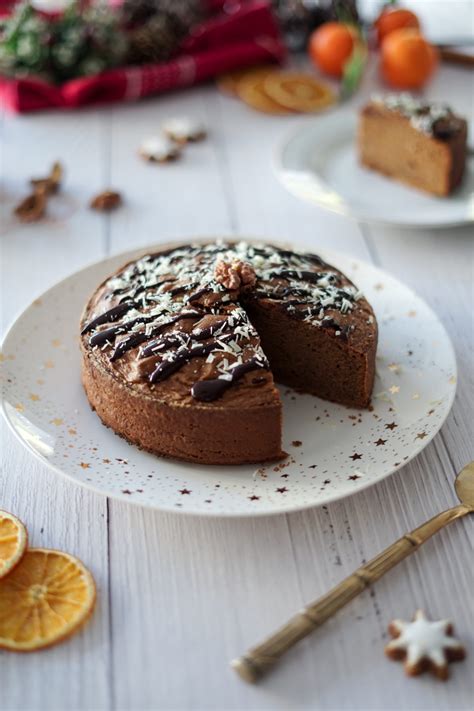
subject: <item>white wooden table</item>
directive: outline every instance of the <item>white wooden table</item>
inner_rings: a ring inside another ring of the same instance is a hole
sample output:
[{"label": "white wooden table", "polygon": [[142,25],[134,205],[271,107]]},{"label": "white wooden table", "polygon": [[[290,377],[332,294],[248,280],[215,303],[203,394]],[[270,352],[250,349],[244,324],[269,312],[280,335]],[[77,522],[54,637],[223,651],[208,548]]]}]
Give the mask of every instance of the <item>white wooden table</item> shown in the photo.
[{"label": "white wooden table", "polygon": [[[459,368],[458,394],[449,420],[422,455],[383,483],[340,503],[299,513],[249,520],[204,519],[154,512],[104,498],[62,480],[24,450],[2,424],[0,506],[17,514],[27,523],[33,545],[61,548],[77,555],[91,568],[98,585],[98,606],[88,627],[67,643],[40,653],[22,656],[0,651],[0,707],[7,710],[118,709],[467,709],[472,707],[474,644],[473,615],[472,520],[457,521],[287,656],[278,669],[258,686],[246,686],[229,668],[228,661],[271,631],[304,604],[325,591],[404,532],[457,501],[452,486],[455,473],[473,458],[472,234],[469,230],[405,231],[363,226],[298,201],[279,186],[272,167],[272,154],[285,132],[300,119],[262,116],[207,86],[128,106],[22,117],[4,116],[2,126],[1,191],[2,329],[46,287],[97,258],[143,244],[199,235],[250,235],[299,240],[315,250],[327,246],[376,263],[410,284],[438,313],[454,342]],[[467,661],[452,668],[452,679],[444,685],[427,676],[407,680],[401,666],[384,658],[387,624],[393,617],[410,617],[418,606],[435,618],[451,617],[469,652]],[[137,146],[167,115],[198,115],[209,127],[209,141],[188,151],[181,162],[163,167],[148,167],[136,157]],[[27,178],[42,173],[58,157],[68,168],[65,191],[49,221],[31,226],[17,226],[11,218],[11,207],[24,192]],[[468,113],[470,75],[463,69],[443,68],[429,88],[428,95],[446,100]],[[111,185],[123,192],[127,205],[109,217],[92,213],[86,206],[91,195]],[[375,83],[370,77],[354,103],[361,103]]]}]

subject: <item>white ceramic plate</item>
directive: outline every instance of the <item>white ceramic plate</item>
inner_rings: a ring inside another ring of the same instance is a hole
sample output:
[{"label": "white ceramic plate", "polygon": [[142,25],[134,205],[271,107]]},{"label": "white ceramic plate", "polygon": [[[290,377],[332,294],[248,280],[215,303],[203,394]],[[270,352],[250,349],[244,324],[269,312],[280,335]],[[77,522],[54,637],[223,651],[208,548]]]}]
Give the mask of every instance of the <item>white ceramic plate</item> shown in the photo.
[{"label": "white ceramic plate", "polygon": [[297,196],[331,210],[363,221],[410,227],[445,227],[465,224],[474,222],[474,156],[467,157],[466,170],[462,185],[448,198],[432,197],[416,189],[408,187],[363,167],[358,163],[355,140],[357,116],[344,112],[321,115],[302,126],[285,140],[277,155],[276,168],[279,177],[288,190]]},{"label": "white ceramic plate", "polygon": [[364,292],[375,309],[381,333],[372,411],[357,411],[281,388],[284,406],[284,447],[290,457],[276,466],[199,466],[158,458],[131,445],[102,425],[88,404],[81,385],[78,334],[79,317],[88,296],[105,277],[138,252],[134,251],[96,263],[68,277],[35,300],[19,317],[8,332],[2,350],[2,403],[4,416],[21,442],[55,471],[102,494],[159,509],[211,515],[258,515],[290,511],[327,503],[352,494],[384,478],[419,453],[439,430],[451,407],[455,393],[456,367],[454,352],[444,328],[429,307],[408,288],[389,275],[365,263],[343,255],[322,251],[322,257],[344,271]]}]

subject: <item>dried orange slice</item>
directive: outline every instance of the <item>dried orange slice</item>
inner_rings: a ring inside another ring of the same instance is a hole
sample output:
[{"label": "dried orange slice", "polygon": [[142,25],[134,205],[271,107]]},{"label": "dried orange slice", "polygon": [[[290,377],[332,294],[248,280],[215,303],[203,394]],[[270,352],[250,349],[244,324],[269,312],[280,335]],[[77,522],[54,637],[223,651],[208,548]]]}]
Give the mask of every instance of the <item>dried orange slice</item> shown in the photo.
[{"label": "dried orange slice", "polygon": [[256,66],[239,69],[218,76],[216,82],[218,87],[223,93],[235,96],[238,94],[237,88],[240,81],[250,76],[255,76],[263,73],[266,74],[272,70],[272,65],[256,65]]},{"label": "dried orange slice", "polygon": [[283,106],[268,94],[265,88],[267,79],[273,75],[273,72],[262,72],[245,77],[238,82],[237,87],[237,94],[245,103],[255,109],[265,113],[277,115],[284,115],[292,113],[289,109]]},{"label": "dried orange slice", "polygon": [[266,94],[272,99],[282,106],[293,111],[302,112],[314,112],[333,104],[336,99],[335,94],[329,86],[314,79],[309,75],[302,73],[277,72],[266,75],[263,88]]},{"label": "dried orange slice", "polygon": [[8,576],[0,580],[0,647],[15,651],[32,651],[52,645],[70,636],[86,621],[93,609],[96,596],[95,584],[92,575],[77,558],[63,552],[38,548],[28,550],[15,568]]},{"label": "dried orange slice", "polygon": [[11,572],[15,566],[19,563],[27,547],[28,537],[26,529],[23,523],[16,517],[5,511],[0,511],[0,578],[2,578]]}]

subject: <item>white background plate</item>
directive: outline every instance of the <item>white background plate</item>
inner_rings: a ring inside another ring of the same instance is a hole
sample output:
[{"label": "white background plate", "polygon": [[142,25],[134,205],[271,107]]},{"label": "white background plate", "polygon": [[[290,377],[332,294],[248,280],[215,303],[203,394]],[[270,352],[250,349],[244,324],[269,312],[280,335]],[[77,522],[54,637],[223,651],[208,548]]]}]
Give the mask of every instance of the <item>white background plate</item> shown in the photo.
[{"label": "white background plate", "polygon": [[327,503],[354,493],[384,478],[420,452],[438,431],[449,412],[455,394],[456,366],[452,345],[440,321],[421,299],[391,276],[363,262],[323,250],[322,257],[345,272],[361,288],[375,309],[380,331],[377,370],[372,411],[353,410],[282,388],[284,411],[284,447],[290,457],[278,465],[225,467],[197,466],[159,458],[133,447],[102,425],[89,406],[81,386],[77,324],[85,301],[101,280],[137,252],[127,253],[100,262],[75,273],[46,292],[23,312],[7,333],[2,352],[3,413],[20,441],[56,471],[100,493],[159,509],[211,515],[254,515],[284,512]]},{"label": "white background plate", "polygon": [[284,185],[296,196],[313,202],[328,209],[360,220],[409,227],[445,227],[474,222],[474,159],[472,155],[467,157],[465,174],[462,185],[450,196],[445,198],[436,198],[414,188],[407,187],[378,173],[362,167],[358,162],[356,150],[357,115],[341,112],[321,115],[291,134],[284,142],[277,156],[277,173]]}]

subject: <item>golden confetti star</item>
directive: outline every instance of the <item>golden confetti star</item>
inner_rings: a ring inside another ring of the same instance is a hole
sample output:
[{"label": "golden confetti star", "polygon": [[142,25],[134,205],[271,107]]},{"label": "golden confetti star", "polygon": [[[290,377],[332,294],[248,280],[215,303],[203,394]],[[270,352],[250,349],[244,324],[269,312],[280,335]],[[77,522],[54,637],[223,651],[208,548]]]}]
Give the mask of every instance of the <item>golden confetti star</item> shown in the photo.
[{"label": "golden confetti star", "polygon": [[381,438],[378,439],[378,440],[373,443],[377,446],[381,446],[385,445],[387,440],[385,440]]},{"label": "golden confetti star", "polygon": [[59,418],[55,418],[51,420],[50,423],[56,425],[54,426],[59,426],[63,424],[63,419]]},{"label": "golden confetti star", "polygon": [[400,386],[394,385],[392,385],[389,389],[389,391],[393,394],[399,393],[400,389]]},{"label": "golden confetti star", "polygon": [[394,429],[399,426],[394,422],[390,423],[386,423],[385,425],[385,429],[394,430]]},{"label": "golden confetti star", "polygon": [[37,394],[33,393],[30,393],[29,395],[29,399],[33,401],[39,401],[40,399],[40,398]]},{"label": "golden confetti star", "polygon": [[84,469],[88,469],[90,468],[90,464],[85,462],[80,462],[80,467]]},{"label": "golden confetti star", "polygon": [[22,412],[24,411],[24,407],[22,403],[16,403],[14,407],[18,412]]},{"label": "golden confetti star", "polygon": [[357,453],[353,453],[355,454],[350,455],[350,457],[353,461],[360,460],[362,458],[362,454]]},{"label": "golden confetti star", "polygon": [[398,374],[401,372],[401,367],[399,364],[395,363],[391,363],[387,366],[390,371],[395,373]]},{"label": "golden confetti star", "polygon": [[418,400],[420,399],[420,395],[419,393],[415,393],[412,395],[412,399],[414,400]]},{"label": "golden confetti star", "polygon": [[416,436],[416,439],[420,439],[421,440],[428,436],[426,432],[424,431],[420,433],[419,432]]},{"label": "golden confetti star", "polygon": [[48,360],[44,363],[44,367],[48,369],[54,368],[54,364],[52,360]]}]

